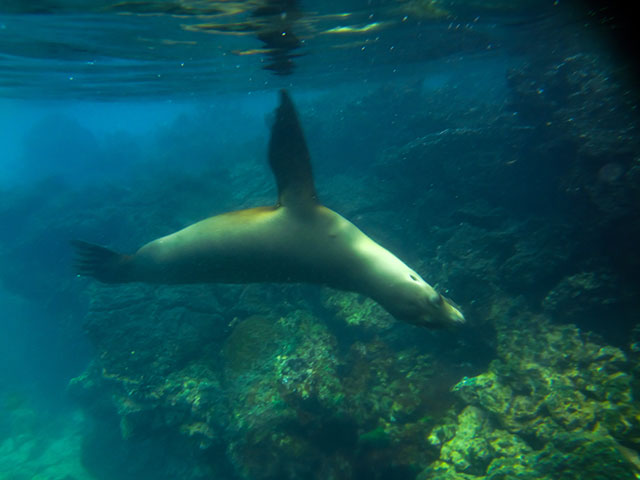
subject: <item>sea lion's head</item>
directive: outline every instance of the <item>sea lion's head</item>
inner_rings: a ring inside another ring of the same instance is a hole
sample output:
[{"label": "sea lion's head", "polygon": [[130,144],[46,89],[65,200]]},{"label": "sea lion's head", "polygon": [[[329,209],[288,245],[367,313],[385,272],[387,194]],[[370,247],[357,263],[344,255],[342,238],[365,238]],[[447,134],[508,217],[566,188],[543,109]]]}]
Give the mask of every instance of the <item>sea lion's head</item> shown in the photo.
[{"label": "sea lion's head", "polygon": [[431,328],[440,328],[455,327],[465,323],[465,318],[459,309],[415,273],[411,273],[407,282],[397,289],[392,306],[388,309],[391,314],[399,320],[419,326]]}]

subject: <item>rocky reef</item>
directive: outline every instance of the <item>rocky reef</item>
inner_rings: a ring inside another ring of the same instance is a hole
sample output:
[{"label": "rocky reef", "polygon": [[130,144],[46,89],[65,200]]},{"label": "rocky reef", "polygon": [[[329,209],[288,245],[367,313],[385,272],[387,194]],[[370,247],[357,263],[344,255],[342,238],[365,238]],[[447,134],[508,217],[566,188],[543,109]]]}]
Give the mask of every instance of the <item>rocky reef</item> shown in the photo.
[{"label": "rocky reef", "polygon": [[622,349],[599,344],[597,339],[571,325],[553,325],[543,317],[505,318],[498,330],[498,358],[492,361],[487,372],[471,378],[465,377],[452,388],[461,403],[450,420],[435,427],[429,437],[429,442],[440,449],[440,458],[422,473],[420,478],[488,478],[492,479],[515,478],[547,479],[556,478],[636,478],[638,465],[636,452],[639,446],[640,410],[635,399],[631,364]]},{"label": "rocky reef", "polygon": [[[181,312],[185,291],[178,295],[167,288],[119,287],[120,309],[92,307],[88,330],[104,348],[85,373],[71,382],[69,391],[97,416],[112,420],[121,440],[135,450],[150,439],[183,453],[178,462],[173,452],[160,462],[158,478],[180,474],[180,478],[297,479],[351,478],[398,479],[508,479],[571,478],[636,478],[640,412],[636,402],[638,358],[571,324],[554,324],[543,314],[532,314],[522,299],[493,302],[489,322],[496,331],[495,357],[483,370],[475,351],[454,353],[461,364],[453,368],[452,357],[442,356],[427,334],[406,339],[412,327],[364,327],[349,322],[350,316],[330,319],[335,304],[356,310],[362,306],[360,298],[339,293],[326,304],[291,310],[282,316],[257,315],[229,318],[212,310]],[[104,439],[106,426],[96,424],[95,438]],[[96,292],[101,305],[115,303]],[[149,472],[149,466],[142,461],[139,472]],[[89,450],[98,446],[88,441],[84,446]],[[188,307],[197,310],[197,297]]]},{"label": "rocky reef", "polygon": [[[181,478],[208,478],[212,475],[251,479],[318,478],[387,478],[392,470],[396,478],[412,478],[433,458],[433,450],[420,448],[436,418],[447,408],[452,378],[449,366],[418,350],[414,342],[383,341],[378,335],[368,334],[356,341],[344,342],[336,329],[356,328],[346,321],[332,328],[318,316],[331,314],[329,309],[295,309],[280,317],[257,315],[226,320],[211,309],[197,313],[197,300],[190,303],[188,315],[175,301],[183,297],[168,288],[124,287],[110,290],[108,297],[96,290],[87,329],[101,349],[86,373],[70,382],[70,393],[95,413],[116,423],[123,441],[132,445],[152,437],[190,451],[190,463],[183,459]],[[357,309],[362,300],[340,293],[328,305],[340,304],[342,309]],[[96,438],[104,437],[106,425],[97,425]],[[175,472],[178,467],[165,465],[163,469]]]}]

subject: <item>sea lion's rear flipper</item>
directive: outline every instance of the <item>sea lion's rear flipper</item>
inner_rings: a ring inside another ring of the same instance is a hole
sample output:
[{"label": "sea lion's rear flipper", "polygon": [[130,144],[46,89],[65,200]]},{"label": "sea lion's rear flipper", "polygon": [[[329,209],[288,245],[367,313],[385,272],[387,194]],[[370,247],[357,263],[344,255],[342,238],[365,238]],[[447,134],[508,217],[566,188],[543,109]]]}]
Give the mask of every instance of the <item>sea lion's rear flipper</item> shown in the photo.
[{"label": "sea lion's rear flipper", "polygon": [[269,146],[269,162],[276,179],[278,190],[278,201],[279,205],[296,209],[305,209],[318,204],[314,184],[309,154],[303,132],[293,102],[285,90],[280,91],[280,104],[275,113],[275,120],[272,128]]},{"label": "sea lion's rear flipper", "polygon": [[101,246],[78,240],[74,240],[70,242],[75,249],[76,256],[74,267],[76,271],[79,275],[93,277],[100,281],[107,283],[120,283],[130,281],[131,265],[131,257],[128,255],[124,255]]}]

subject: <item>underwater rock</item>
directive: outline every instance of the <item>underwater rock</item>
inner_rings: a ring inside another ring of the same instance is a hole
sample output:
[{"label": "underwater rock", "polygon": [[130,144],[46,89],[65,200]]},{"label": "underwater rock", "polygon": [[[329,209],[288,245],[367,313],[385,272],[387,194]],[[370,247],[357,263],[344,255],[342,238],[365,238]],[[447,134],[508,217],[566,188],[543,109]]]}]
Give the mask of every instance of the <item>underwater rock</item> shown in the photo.
[{"label": "underwater rock", "polygon": [[494,372],[490,371],[485,374],[482,374],[472,378],[464,378],[452,388],[452,391],[458,395],[462,400],[471,405],[477,405],[497,415],[503,415],[508,411],[511,405],[513,397],[513,392],[510,386],[502,384]]},{"label": "underwater rock", "polygon": [[[336,99],[332,94],[308,107],[300,106],[306,130],[316,132],[309,140],[311,151],[317,152],[315,157],[324,159],[321,167],[332,174],[341,173],[346,171],[353,175],[355,169],[357,176],[370,167],[370,160],[376,158],[377,154],[388,148],[402,145],[421,135],[462,123],[451,109],[451,103],[446,104],[449,108],[444,107],[443,98],[438,95],[423,95],[421,89],[421,81],[412,81],[388,84],[362,95],[346,104],[342,98]],[[378,135],[382,130],[386,135]],[[354,130],[360,133],[353,136]]]},{"label": "underwater rock", "polygon": [[572,325],[554,325],[542,317],[516,318],[498,324],[498,358],[492,362],[487,372],[472,378],[464,378],[451,389],[466,406],[459,414],[455,426],[437,425],[429,438],[431,444],[440,448],[439,463],[434,463],[428,471],[442,470],[444,461],[459,473],[469,473],[493,479],[522,478],[554,478],[558,471],[563,471],[563,478],[633,478],[634,468],[620,443],[640,449],[640,409],[634,399],[631,366],[622,349],[600,344]]},{"label": "underwater rock", "polygon": [[253,315],[236,323],[231,333],[226,339],[222,348],[222,355],[225,367],[230,377],[246,374],[251,374],[255,375],[269,366],[276,354],[288,348],[288,343],[285,330],[282,324],[266,317]]},{"label": "underwater rock", "polygon": [[313,478],[315,464],[323,463],[328,466],[332,464],[331,459],[323,458],[324,450],[333,452],[355,432],[347,419],[341,417],[342,390],[336,373],[337,359],[335,340],[323,325],[304,312],[295,312],[288,317],[275,320],[258,317],[251,317],[238,324],[224,346],[225,374],[232,409],[228,455],[242,478]]},{"label": "underwater rock", "polygon": [[416,478],[416,480],[476,480],[479,478],[483,478],[475,475],[462,473],[457,472],[453,466],[448,463],[441,461],[437,461],[432,463],[429,467],[422,471]]},{"label": "underwater rock", "polygon": [[[547,293],[543,300],[542,305],[545,313],[555,320],[568,323],[577,323],[584,327],[610,338],[617,340],[626,333],[621,329],[612,328],[612,322],[619,325],[633,321],[636,310],[634,306],[635,301],[633,289],[619,287],[626,282],[609,271],[598,271],[596,272],[582,272],[564,277]],[[608,322],[603,322],[603,318],[613,319]],[[617,336],[613,330],[621,330]]]},{"label": "underwater rock", "polygon": [[614,153],[619,154],[637,151],[638,141],[638,125],[633,102],[637,99],[626,90],[625,79],[616,72],[613,64],[595,54],[579,53],[562,58],[547,56],[542,62],[511,70],[507,78],[511,93],[511,107],[523,120],[535,125],[543,125],[548,129],[560,129],[581,147],[584,153],[592,157]]},{"label": "underwater rock", "polygon": [[[201,473],[232,470],[239,479],[349,478],[359,475],[382,480],[388,475],[409,480],[436,458],[436,449],[424,443],[436,420],[450,406],[451,396],[447,394],[454,377],[414,346],[394,349],[371,334],[340,347],[332,330],[307,311],[297,310],[279,319],[255,315],[233,322],[224,342],[199,334],[198,349],[186,342],[187,358],[173,340],[160,338],[162,329],[185,339],[161,313],[134,298],[138,295],[151,295],[172,313],[180,315],[178,295],[153,289],[129,292],[118,299],[118,309],[93,307],[90,319],[91,332],[101,354],[84,374],[70,382],[69,390],[88,410],[101,417],[113,417],[122,442],[142,445],[146,438],[161,438],[164,445],[180,444],[183,449],[194,452],[186,464],[194,461]],[[210,328],[207,323],[197,323],[202,312],[187,311],[181,319],[197,330]],[[135,357],[141,344],[148,350],[142,363]],[[106,302],[99,294],[93,301]]]},{"label": "underwater rock", "polygon": [[517,458],[527,454],[533,450],[517,436],[494,427],[489,415],[481,409],[472,406],[468,406],[458,415],[455,436],[441,447],[440,460],[453,465],[456,472],[472,474],[478,476],[485,474],[489,466],[494,464],[497,458]]},{"label": "underwater rock", "polygon": [[495,296],[496,292],[500,290],[498,277],[495,273],[499,265],[511,251],[511,246],[514,240],[509,233],[494,233],[484,228],[466,223],[459,223],[455,228],[441,229],[432,228],[430,234],[439,245],[435,248],[435,257],[427,261],[427,265],[444,277],[442,281],[450,290],[456,293],[456,297],[464,304],[485,302]]},{"label": "underwater rock", "polygon": [[555,422],[569,431],[576,430],[585,430],[593,428],[596,418],[596,411],[597,406],[593,402],[588,400],[582,392],[573,390],[572,385],[568,385],[564,388],[560,385],[556,385],[550,393],[545,396],[542,407],[546,409],[551,417]]},{"label": "underwater rock", "polygon": [[605,272],[583,272],[566,277],[548,293],[543,302],[545,313],[561,315],[566,321],[570,322],[580,318],[590,311],[595,310],[600,314],[610,309],[613,305],[621,300],[616,296],[613,285],[617,284],[612,275]]},{"label": "underwater rock", "polygon": [[609,478],[619,480],[630,480],[637,479],[637,470],[623,453],[618,443],[609,436],[586,432],[581,434],[561,434],[557,436],[539,453],[533,456],[532,461],[540,475],[546,478],[557,478],[558,472],[562,472],[562,478],[569,480],[579,480]]},{"label": "underwater rock", "polygon": [[628,353],[631,364],[632,384],[632,392],[637,400],[640,396],[640,323],[638,323],[632,331],[629,339],[628,340]]},{"label": "underwater rock", "polygon": [[[163,460],[155,464],[158,469],[167,462],[176,467],[181,461],[185,469],[191,468],[192,474],[183,478],[200,479],[199,475],[221,475],[228,468],[223,457],[217,462],[203,464],[200,469],[195,468],[201,455],[219,456],[224,444],[224,436],[230,416],[218,369],[220,347],[227,325],[220,315],[220,306],[211,290],[198,287],[157,288],[141,285],[129,285],[121,287],[93,287],[89,313],[86,322],[86,329],[98,354],[85,372],[69,382],[69,391],[96,419],[95,435],[89,431],[84,454],[92,468],[103,470],[105,459],[92,453],[107,439],[113,454],[112,464],[126,463],[126,450],[139,451],[143,458],[149,450],[156,449]],[[192,452],[185,459],[159,453],[164,448],[177,449]],[[139,468],[146,468],[142,459]]]},{"label": "underwater rock", "polygon": [[491,428],[487,425],[488,419],[485,413],[475,407],[469,406],[460,413],[457,420],[456,433],[453,439],[443,445],[440,454],[442,460],[454,466],[456,471],[476,475],[483,475],[494,454],[487,437]]},{"label": "underwater rock", "polygon": [[164,382],[164,376],[182,368],[187,364],[207,356],[214,361],[217,355],[208,354],[211,350],[216,351],[224,336],[227,325],[220,313],[221,309],[210,289],[201,286],[181,287],[152,287],[140,284],[122,286],[96,287],[90,303],[90,311],[86,320],[85,328],[89,337],[97,347],[104,375],[125,378],[147,385]]},{"label": "underwater rock", "polygon": [[[437,418],[442,417],[450,406],[451,398],[447,392],[452,379],[445,369],[440,370],[433,357],[416,349],[394,350],[378,339],[366,342],[362,341],[353,343],[345,360],[343,383],[345,394],[345,407],[359,428],[357,465],[362,473],[374,478],[386,478],[379,472],[384,472],[390,462],[411,472],[398,478],[413,479],[419,470],[434,460],[437,447],[425,442]],[[450,429],[440,433],[437,441],[442,442],[449,439],[446,435],[451,433]]]},{"label": "underwater rock", "polygon": [[121,478],[132,479],[151,474],[160,479],[183,478],[191,480],[201,480],[219,476],[228,478],[230,468],[224,456],[225,434],[230,416],[226,398],[216,374],[208,366],[194,363],[183,369],[172,372],[157,383],[152,377],[132,378],[108,372],[100,367],[98,358],[83,374],[70,382],[69,391],[92,415],[92,427],[85,432],[82,448],[82,454],[84,465],[102,479],[106,475]]},{"label": "underwater rock", "polygon": [[[506,182],[513,182],[513,170],[506,163],[506,159],[517,157],[516,151],[509,152],[514,144],[513,138],[529,134],[528,130],[512,125],[491,122],[482,125],[447,128],[442,125],[436,130],[418,138],[414,138],[401,146],[387,149],[376,164],[376,175],[402,196],[399,200],[414,201],[417,196],[424,205],[443,205],[445,210],[437,212],[429,211],[431,219],[441,223],[454,211],[461,206],[470,204],[479,198],[491,205],[504,205],[509,196],[518,193],[501,188]],[[505,150],[496,156],[495,151],[495,144],[503,145]],[[440,185],[448,185],[450,189],[433,188],[436,183]],[[424,179],[433,183],[425,188]]]},{"label": "underwater rock", "polygon": [[[633,245],[639,244],[640,228],[637,212],[638,198],[638,164],[637,153],[640,148],[640,120],[637,114],[638,96],[633,86],[634,79],[625,77],[610,60],[598,54],[579,52],[563,53],[564,48],[558,48],[559,54],[542,56],[536,60],[509,73],[510,103],[508,107],[523,124],[534,128],[535,142],[526,161],[535,167],[534,176],[546,171],[545,189],[549,198],[556,198],[550,211],[563,212],[571,225],[580,230],[580,243],[584,245],[598,245],[598,251],[581,252],[577,244],[573,249],[593,262],[595,255],[604,257],[598,263],[615,265],[616,270],[627,273],[629,281],[637,286],[633,272],[638,271],[640,260]],[[577,271],[594,268],[585,266]]]},{"label": "underwater rock", "polygon": [[332,290],[327,288],[323,289],[324,297],[324,305],[337,317],[343,320],[348,326],[352,326],[379,331],[383,331],[388,330],[393,327],[395,320],[376,303],[372,300],[357,294]]}]

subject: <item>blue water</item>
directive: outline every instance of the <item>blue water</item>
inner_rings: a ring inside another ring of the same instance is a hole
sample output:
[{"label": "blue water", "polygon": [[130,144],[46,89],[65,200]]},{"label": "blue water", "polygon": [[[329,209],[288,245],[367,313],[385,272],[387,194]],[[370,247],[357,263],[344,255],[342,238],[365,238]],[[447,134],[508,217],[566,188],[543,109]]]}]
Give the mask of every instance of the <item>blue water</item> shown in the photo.
[{"label": "blue water", "polygon": [[[297,478],[276,469],[271,477],[263,476],[234,447],[180,445],[168,432],[137,432],[132,446],[116,416],[100,428],[104,404],[70,397],[68,384],[94,361],[115,361],[117,349],[88,312],[105,300],[104,287],[74,277],[69,239],[80,238],[128,251],[209,215],[273,202],[276,192],[265,159],[278,89],[289,89],[298,108],[308,142],[320,198],[411,264],[468,312],[470,330],[460,336],[413,330],[404,325],[373,331],[347,329],[333,317],[324,320],[339,346],[342,369],[350,369],[358,346],[378,339],[393,351],[412,348],[442,356],[446,377],[430,399],[437,419],[454,402],[447,392],[461,377],[479,375],[500,352],[495,335],[501,328],[489,304],[504,305],[549,317],[554,325],[575,324],[599,345],[614,345],[634,361],[638,338],[635,268],[638,263],[637,61],[626,54],[614,12],[578,2],[330,1],[281,2],[56,0],[27,2],[4,0],[0,6],[0,409],[0,480],[38,479],[206,478],[200,469],[219,458],[218,478]],[[319,430],[302,452],[319,452],[318,471],[344,462],[351,470],[327,470],[326,478],[414,479],[437,454],[402,464],[406,451],[374,455],[358,441],[358,458],[326,446],[326,436],[349,437],[340,427]],[[229,327],[217,327],[211,353],[219,356],[236,323],[255,314],[281,318],[300,308],[317,308],[322,301],[315,290],[282,291],[275,287],[265,292],[214,291],[211,302]],[[630,450],[638,450],[637,437],[627,432],[612,437]],[[584,299],[562,291],[578,284],[591,293],[588,314]],[[417,154],[419,142],[441,162],[430,166]],[[548,91],[554,69],[574,68]],[[359,435],[380,425],[350,419]],[[174,308],[172,293],[141,294],[158,297]],[[483,228],[482,242],[474,241],[466,229]],[[540,104],[524,90],[535,81]],[[581,284],[583,272],[596,272],[593,282]],[[403,443],[425,442],[405,435]],[[181,290],[185,303],[196,301]],[[479,155],[470,163],[468,151]]]}]

